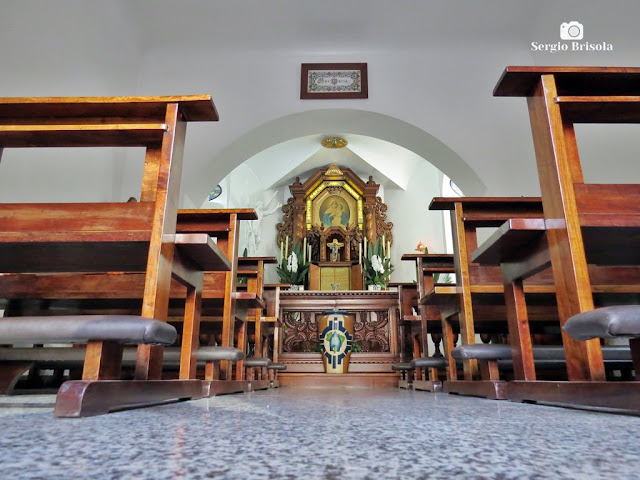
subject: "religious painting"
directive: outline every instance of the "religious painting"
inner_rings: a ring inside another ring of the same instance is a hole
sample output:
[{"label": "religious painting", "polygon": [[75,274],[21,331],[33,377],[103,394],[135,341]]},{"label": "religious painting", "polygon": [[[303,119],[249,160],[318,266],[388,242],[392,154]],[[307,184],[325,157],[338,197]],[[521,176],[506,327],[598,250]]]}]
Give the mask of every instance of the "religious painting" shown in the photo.
[{"label": "religious painting", "polygon": [[349,207],[344,199],[337,195],[331,195],[324,200],[320,207],[319,213],[323,224],[328,227],[331,226],[337,226],[346,227],[349,222]]},{"label": "religious painting", "polygon": [[312,214],[313,224],[317,225],[324,224],[325,228],[334,227],[341,227],[345,229],[350,225],[354,225],[358,222],[357,207],[357,200],[344,190],[326,189],[313,201]]}]

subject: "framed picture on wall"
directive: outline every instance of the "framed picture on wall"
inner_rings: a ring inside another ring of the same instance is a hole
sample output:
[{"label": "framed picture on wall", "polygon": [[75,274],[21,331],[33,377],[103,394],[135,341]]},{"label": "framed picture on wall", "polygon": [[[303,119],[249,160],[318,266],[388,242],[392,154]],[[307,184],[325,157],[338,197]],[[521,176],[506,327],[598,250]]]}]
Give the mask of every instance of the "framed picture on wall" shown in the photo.
[{"label": "framed picture on wall", "polygon": [[341,99],[368,98],[367,63],[322,63],[308,64],[304,63],[301,69],[301,86],[300,99]]}]

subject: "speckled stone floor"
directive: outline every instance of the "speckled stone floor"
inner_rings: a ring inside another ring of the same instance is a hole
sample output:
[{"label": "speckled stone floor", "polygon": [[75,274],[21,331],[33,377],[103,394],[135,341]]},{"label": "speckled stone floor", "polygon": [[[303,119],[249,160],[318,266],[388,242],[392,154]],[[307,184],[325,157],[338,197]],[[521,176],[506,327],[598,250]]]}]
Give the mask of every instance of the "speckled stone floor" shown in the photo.
[{"label": "speckled stone floor", "polygon": [[283,389],[228,396],[116,413],[84,419],[55,419],[52,414],[53,396],[0,397],[0,479],[10,479],[407,479],[640,479],[640,418],[635,417],[400,390],[343,388],[321,389]]}]

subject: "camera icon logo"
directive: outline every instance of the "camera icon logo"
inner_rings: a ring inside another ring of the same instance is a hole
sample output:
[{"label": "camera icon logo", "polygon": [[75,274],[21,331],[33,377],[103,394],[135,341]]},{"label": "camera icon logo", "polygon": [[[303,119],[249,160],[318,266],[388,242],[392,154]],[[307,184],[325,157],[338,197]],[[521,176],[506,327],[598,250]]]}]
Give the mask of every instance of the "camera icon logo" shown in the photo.
[{"label": "camera icon logo", "polygon": [[560,27],[560,38],[563,40],[582,40],[584,33],[584,28],[582,24],[576,21],[571,21],[567,23],[562,23]]}]

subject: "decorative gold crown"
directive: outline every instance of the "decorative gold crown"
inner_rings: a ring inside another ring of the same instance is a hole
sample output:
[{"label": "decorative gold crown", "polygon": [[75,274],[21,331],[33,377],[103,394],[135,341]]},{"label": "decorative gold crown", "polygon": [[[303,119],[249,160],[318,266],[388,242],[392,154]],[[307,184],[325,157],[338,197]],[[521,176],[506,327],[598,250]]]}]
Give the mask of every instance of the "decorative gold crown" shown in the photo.
[{"label": "decorative gold crown", "polygon": [[326,148],[343,148],[347,146],[348,144],[347,140],[343,138],[339,137],[326,137],[328,138],[324,138],[321,142],[322,146]]}]

